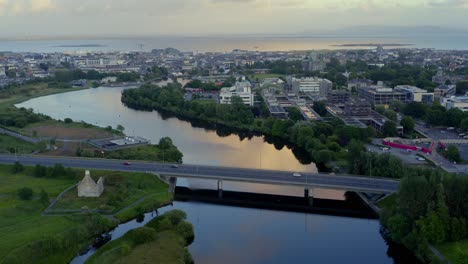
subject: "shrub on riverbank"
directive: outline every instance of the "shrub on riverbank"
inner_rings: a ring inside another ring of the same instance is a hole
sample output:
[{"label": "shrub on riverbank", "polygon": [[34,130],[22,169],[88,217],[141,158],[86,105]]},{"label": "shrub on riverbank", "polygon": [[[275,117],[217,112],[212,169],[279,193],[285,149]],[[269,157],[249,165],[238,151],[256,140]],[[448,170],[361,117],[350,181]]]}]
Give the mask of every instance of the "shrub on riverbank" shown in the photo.
[{"label": "shrub on riverbank", "polygon": [[189,223],[185,221],[186,214],[179,210],[173,210],[155,218],[145,226],[130,231],[122,237],[107,244],[98,250],[94,255],[90,257],[86,263],[90,264],[97,263],[144,263],[144,260],[150,259],[155,263],[193,263],[191,256],[186,248],[193,240],[193,226]]}]

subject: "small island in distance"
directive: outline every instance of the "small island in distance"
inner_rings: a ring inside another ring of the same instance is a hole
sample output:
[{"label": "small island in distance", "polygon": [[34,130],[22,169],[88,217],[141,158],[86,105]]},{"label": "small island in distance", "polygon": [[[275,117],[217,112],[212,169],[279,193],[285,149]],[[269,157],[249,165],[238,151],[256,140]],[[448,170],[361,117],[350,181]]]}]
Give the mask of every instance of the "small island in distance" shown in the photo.
[{"label": "small island in distance", "polygon": [[89,47],[107,47],[107,45],[95,44],[71,44],[67,45],[61,45],[55,46],[53,47],[69,48],[73,48],[80,47],[78,48]]},{"label": "small island in distance", "polygon": [[398,44],[394,43],[386,44],[367,43],[361,44],[353,43],[355,44],[339,44],[333,45],[331,46],[340,47],[396,47],[411,46],[415,44]]}]

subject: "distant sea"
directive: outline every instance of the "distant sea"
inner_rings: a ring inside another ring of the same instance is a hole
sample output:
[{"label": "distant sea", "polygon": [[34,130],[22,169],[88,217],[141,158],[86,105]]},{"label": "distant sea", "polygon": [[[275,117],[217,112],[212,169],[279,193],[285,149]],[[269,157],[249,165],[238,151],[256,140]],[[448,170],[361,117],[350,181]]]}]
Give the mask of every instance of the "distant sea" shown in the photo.
[{"label": "distant sea", "polygon": [[385,44],[414,44],[410,48],[426,48],[464,50],[468,50],[468,36],[464,34],[444,34],[439,35],[399,36],[364,36],[360,37],[336,36],[289,36],[281,37],[275,36],[271,37],[259,36],[236,37],[151,37],[87,39],[19,40],[0,40],[0,51],[23,52],[41,52],[48,53],[55,52],[122,51],[150,51],[151,49],[172,47],[184,51],[207,52],[227,52],[237,49],[265,51],[315,50],[359,49],[364,47],[340,47],[335,45],[372,43]]}]

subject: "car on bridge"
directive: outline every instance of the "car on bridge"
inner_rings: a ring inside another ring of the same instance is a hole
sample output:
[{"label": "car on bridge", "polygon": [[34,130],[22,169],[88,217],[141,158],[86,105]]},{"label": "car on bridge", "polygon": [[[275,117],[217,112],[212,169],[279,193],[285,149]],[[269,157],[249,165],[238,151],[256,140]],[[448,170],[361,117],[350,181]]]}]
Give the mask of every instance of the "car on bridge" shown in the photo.
[{"label": "car on bridge", "polygon": [[170,165],[171,168],[179,168],[179,166],[175,164]]},{"label": "car on bridge", "polygon": [[130,166],[132,164],[129,162],[124,162],[123,165]]},{"label": "car on bridge", "polygon": [[302,175],[301,174],[296,172],[297,173],[293,173],[293,176],[296,177],[301,177]]}]

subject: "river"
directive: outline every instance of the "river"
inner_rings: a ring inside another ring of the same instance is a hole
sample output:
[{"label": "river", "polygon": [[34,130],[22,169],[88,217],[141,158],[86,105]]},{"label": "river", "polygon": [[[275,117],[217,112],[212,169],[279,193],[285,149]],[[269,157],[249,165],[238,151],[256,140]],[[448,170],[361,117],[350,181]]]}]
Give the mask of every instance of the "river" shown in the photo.
[{"label": "river", "polygon": [[[187,212],[189,221],[193,223],[195,231],[195,241],[189,248],[196,263],[343,263],[400,263],[387,255],[389,248],[379,233],[379,221],[364,219],[236,207],[193,202],[177,202],[171,208],[181,209]],[[285,147],[280,149],[266,142],[263,137],[241,138],[236,135],[220,136],[214,131],[194,127],[189,123],[173,118],[165,119],[156,112],[142,112],[129,109],[122,105],[120,98],[122,88],[97,88],[36,98],[20,104],[17,106],[29,108],[57,119],[71,118],[102,126],[110,125],[115,127],[119,124],[124,125],[127,134],[141,136],[156,142],[162,137],[170,136],[183,153],[185,163],[271,169],[279,169],[303,171],[317,171],[314,164],[305,165],[300,163],[291,150]],[[301,189],[264,185],[229,183],[223,187],[230,190],[296,195],[301,195]],[[344,191],[315,190],[313,195],[331,199],[344,199]],[[213,183],[205,181],[186,181],[183,185],[192,188],[209,188]],[[147,213],[147,220],[151,215]]]}]

